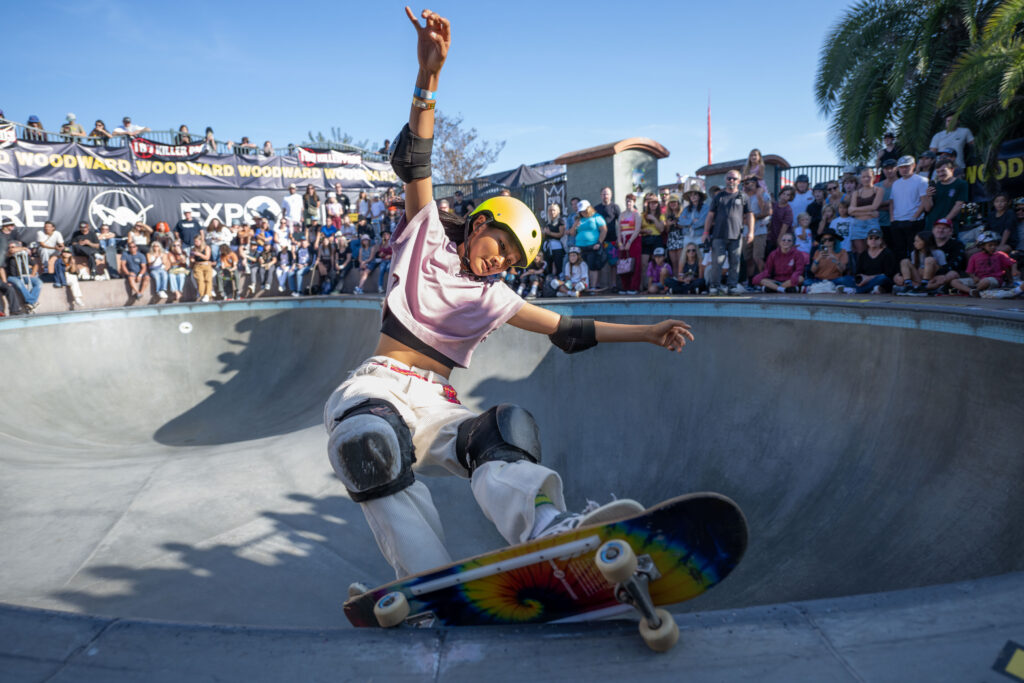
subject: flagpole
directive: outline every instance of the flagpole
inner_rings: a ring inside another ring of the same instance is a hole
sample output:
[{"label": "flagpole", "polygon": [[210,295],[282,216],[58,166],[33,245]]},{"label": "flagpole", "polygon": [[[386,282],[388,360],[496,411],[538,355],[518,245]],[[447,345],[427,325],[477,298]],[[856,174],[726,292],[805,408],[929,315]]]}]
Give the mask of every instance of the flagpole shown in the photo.
[{"label": "flagpole", "polygon": [[712,137],[710,95],[710,89],[708,92],[707,117],[707,164],[712,165]]}]

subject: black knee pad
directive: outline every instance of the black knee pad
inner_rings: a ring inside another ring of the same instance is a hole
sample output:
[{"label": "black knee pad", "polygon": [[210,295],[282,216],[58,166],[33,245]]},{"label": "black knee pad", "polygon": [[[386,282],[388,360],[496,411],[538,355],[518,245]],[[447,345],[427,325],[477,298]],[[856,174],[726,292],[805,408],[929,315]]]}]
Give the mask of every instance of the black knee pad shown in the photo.
[{"label": "black knee pad", "polygon": [[370,399],[346,411],[335,424],[330,433],[328,449],[332,467],[345,485],[352,500],[361,502],[394,494],[410,486],[415,481],[412,469],[415,458],[411,432],[400,415],[391,403],[380,399]]},{"label": "black knee pad", "polygon": [[541,449],[538,427],[531,413],[520,407],[512,404],[500,404],[489,409],[483,413],[460,424],[456,444],[456,450],[459,461],[471,474],[481,464],[492,461],[512,462],[522,460],[539,463],[541,459]]}]

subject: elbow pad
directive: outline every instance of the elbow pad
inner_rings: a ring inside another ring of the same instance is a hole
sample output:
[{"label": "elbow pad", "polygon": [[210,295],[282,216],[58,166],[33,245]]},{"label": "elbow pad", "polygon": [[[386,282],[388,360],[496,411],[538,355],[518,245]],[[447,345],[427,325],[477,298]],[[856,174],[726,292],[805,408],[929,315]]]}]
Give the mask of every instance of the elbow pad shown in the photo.
[{"label": "elbow pad", "polygon": [[561,316],[556,332],[550,335],[549,338],[553,344],[568,354],[584,351],[597,345],[595,320],[591,318],[574,318],[567,316]]},{"label": "elbow pad", "polygon": [[416,135],[410,130],[409,125],[405,124],[401,130],[395,142],[391,158],[391,165],[397,176],[405,183],[429,177],[432,175],[431,160],[433,138],[422,138]]}]

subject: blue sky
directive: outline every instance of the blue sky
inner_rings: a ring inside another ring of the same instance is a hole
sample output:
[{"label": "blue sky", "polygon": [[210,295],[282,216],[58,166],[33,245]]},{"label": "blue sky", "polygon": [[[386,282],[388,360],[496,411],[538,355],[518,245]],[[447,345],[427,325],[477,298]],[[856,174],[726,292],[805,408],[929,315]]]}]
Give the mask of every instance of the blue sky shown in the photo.
[{"label": "blue sky", "polygon": [[[659,167],[660,182],[691,173],[706,162],[706,105],[711,92],[714,162],[744,157],[752,147],[783,156],[792,164],[838,163],[813,98],[814,73],[824,36],[849,3],[829,0],[769,3],[740,1],[731,3],[530,1],[508,4],[448,0],[430,6],[453,21],[453,46],[439,86],[438,109],[460,115],[486,139],[507,141],[491,172],[551,159],[563,153],[632,136],[650,136],[672,153]],[[57,129],[70,110],[89,131],[98,117],[113,129],[127,113],[139,124],[166,130],[186,122],[194,132],[212,125],[219,138],[299,142],[310,130],[328,133],[333,126],[376,143],[394,136],[405,119],[416,69],[414,33],[399,2],[190,2],[158,3],[87,0],[75,3],[40,0],[12,5],[5,10],[7,26],[28,28],[7,31],[7,54],[21,56],[5,73],[0,102],[7,118],[23,122],[34,113],[48,129]]]}]

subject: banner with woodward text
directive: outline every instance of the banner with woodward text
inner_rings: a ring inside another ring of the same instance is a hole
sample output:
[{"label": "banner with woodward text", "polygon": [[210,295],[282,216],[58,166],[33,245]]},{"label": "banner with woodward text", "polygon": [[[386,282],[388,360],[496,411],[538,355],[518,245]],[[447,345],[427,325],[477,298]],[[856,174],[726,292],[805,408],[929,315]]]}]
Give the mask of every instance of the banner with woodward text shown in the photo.
[{"label": "banner with woodward text", "polygon": [[276,156],[221,154],[208,154],[202,144],[170,145],[135,138],[129,147],[111,148],[70,143],[37,143],[18,140],[0,145],[0,179],[74,183],[175,187],[286,190],[290,184],[312,185],[319,190],[334,189],[339,183],[344,190],[372,189],[398,185],[399,181],[390,164],[360,160],[360,156],[332,150],[299,149],[300,156]]}]

